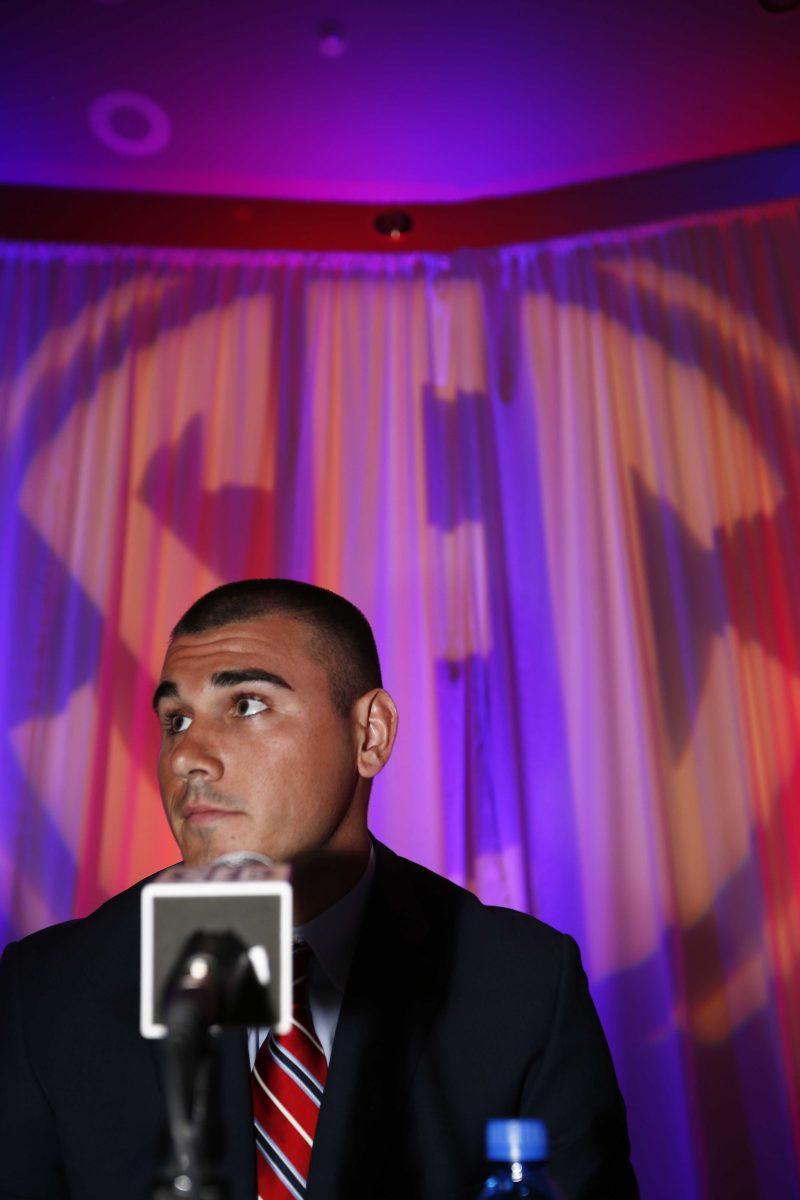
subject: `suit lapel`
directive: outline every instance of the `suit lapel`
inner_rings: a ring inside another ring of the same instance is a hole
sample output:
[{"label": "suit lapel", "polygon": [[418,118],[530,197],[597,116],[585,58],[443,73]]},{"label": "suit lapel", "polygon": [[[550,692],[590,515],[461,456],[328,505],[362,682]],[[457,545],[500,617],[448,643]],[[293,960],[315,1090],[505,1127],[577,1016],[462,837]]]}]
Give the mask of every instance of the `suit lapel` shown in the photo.
[{"label": "suit lapel", "polygon": [[365,921],[355,953],[340,1016],[316,1134],[307,1192],[308,1200],[365,1200],[375,1192],[392,1146],[392,1132],[409,1097],[411,1082],[442,987],[441,957],[427,919],[403,881],[402,862],[376,842],[377,868]]}]

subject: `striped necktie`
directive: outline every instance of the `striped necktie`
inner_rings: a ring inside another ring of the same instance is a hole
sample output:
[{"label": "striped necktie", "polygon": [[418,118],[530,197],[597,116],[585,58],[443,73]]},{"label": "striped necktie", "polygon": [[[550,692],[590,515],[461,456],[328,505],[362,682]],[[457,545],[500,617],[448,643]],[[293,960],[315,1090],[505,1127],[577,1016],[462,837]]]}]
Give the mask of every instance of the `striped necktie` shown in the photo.
[{"label": "striped necktie", "polygon": [[289,1033],[281,1036],[269,1034],[258,1051],[251,1076],[251,1086],[255,1127],[257,1186],[259,1200],[304,1200],[314,1137],[327,1071],[325,1055],[314,1030],[308,1000],[308,969],[311,953],[307,943],[298,943],[293,950],[293,1002],[292,1027]]}]

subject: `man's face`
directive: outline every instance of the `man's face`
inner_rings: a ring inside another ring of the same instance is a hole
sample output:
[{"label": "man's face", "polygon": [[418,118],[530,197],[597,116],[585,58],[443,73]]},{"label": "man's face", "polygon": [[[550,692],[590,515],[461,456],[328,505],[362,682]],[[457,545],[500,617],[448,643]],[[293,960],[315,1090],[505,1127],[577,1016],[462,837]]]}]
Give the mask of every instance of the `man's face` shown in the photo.
[{"label": "man's face", "polygon": [[188,865],[202,865],[231,850],[254,850],[281,862],[298,862],[323,850],[354,849],[366,837],[366,796],[358,784],[357,756],[358,732],[353,721],[338,714],[333,707],[326,668],[308,652],[310,627],[288,615],[271,615],[225,626],[197,635],[177,638],[168,649],[156,695],[156,709],[163,728],[157,775],[167,818]]}]

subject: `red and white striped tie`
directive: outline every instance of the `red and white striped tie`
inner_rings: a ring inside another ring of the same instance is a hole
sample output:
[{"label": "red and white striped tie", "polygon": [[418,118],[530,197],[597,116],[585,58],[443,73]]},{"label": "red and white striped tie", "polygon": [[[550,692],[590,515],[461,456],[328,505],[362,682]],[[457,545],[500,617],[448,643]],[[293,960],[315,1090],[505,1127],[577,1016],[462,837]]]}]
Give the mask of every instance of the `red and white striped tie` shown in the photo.
[{"label": "red and white striped tie", "polygon": [[288,1034],[274,1037],[271,1031],[258,1051],[251,1077],[251,1085],[255,1126],[257,1186],[259,1200],[304,1200],[314,1136],[328,1070],[325,1055],[314,1030],[308,1000],[308,966],[311,953],[307,944],[301,943],[294,947],[293,959],[294,974],[292,1028]]}]

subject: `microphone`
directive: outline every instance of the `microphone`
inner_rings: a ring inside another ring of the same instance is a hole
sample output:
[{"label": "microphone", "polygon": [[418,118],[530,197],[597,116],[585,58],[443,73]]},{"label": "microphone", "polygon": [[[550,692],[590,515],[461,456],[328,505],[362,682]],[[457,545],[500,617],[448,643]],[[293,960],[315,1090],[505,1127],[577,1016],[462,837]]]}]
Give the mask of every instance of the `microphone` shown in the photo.
[{"label": "microphone", "polygon": [[206,867],[192,868],[182,864],[169,868],[141,891],[141,978],[140,1031],[145,1038],[164,1038],[163,1064],[170,1150],[154,1185],[154,1200],[222,1200],[228,1191],[223,1181],[214,1178],[204,1144],[212,1104],[213,1038],[225,1029],[269,1025],[281,1034],[291,1028],[292,894],[288,869],[256,853],[244,851],[223,855]]},{"label": "microphone", "polygon": [[143,888],[141,899],[141,964],[140,1031],[145,1038],[164,1038],[168,1032],[167,1010],[192,1010],[213,1034],[224,1028],[271,1025],[277,1033],[286,1033],[291,1026],[292,897],[288,868],[250,850],[225,854],[205,867],[189,867],[182,863],[167,869]]},{"label": "microphone", "polygon": [[213,881],[270,880],[277,878],[288,878],[288,869],[280,866],[268,857],[257,852],[246,850],[224,853],[207,866],[191,867],[182,862],[165,869],[157,876],[160,882],[190,882]]}]

